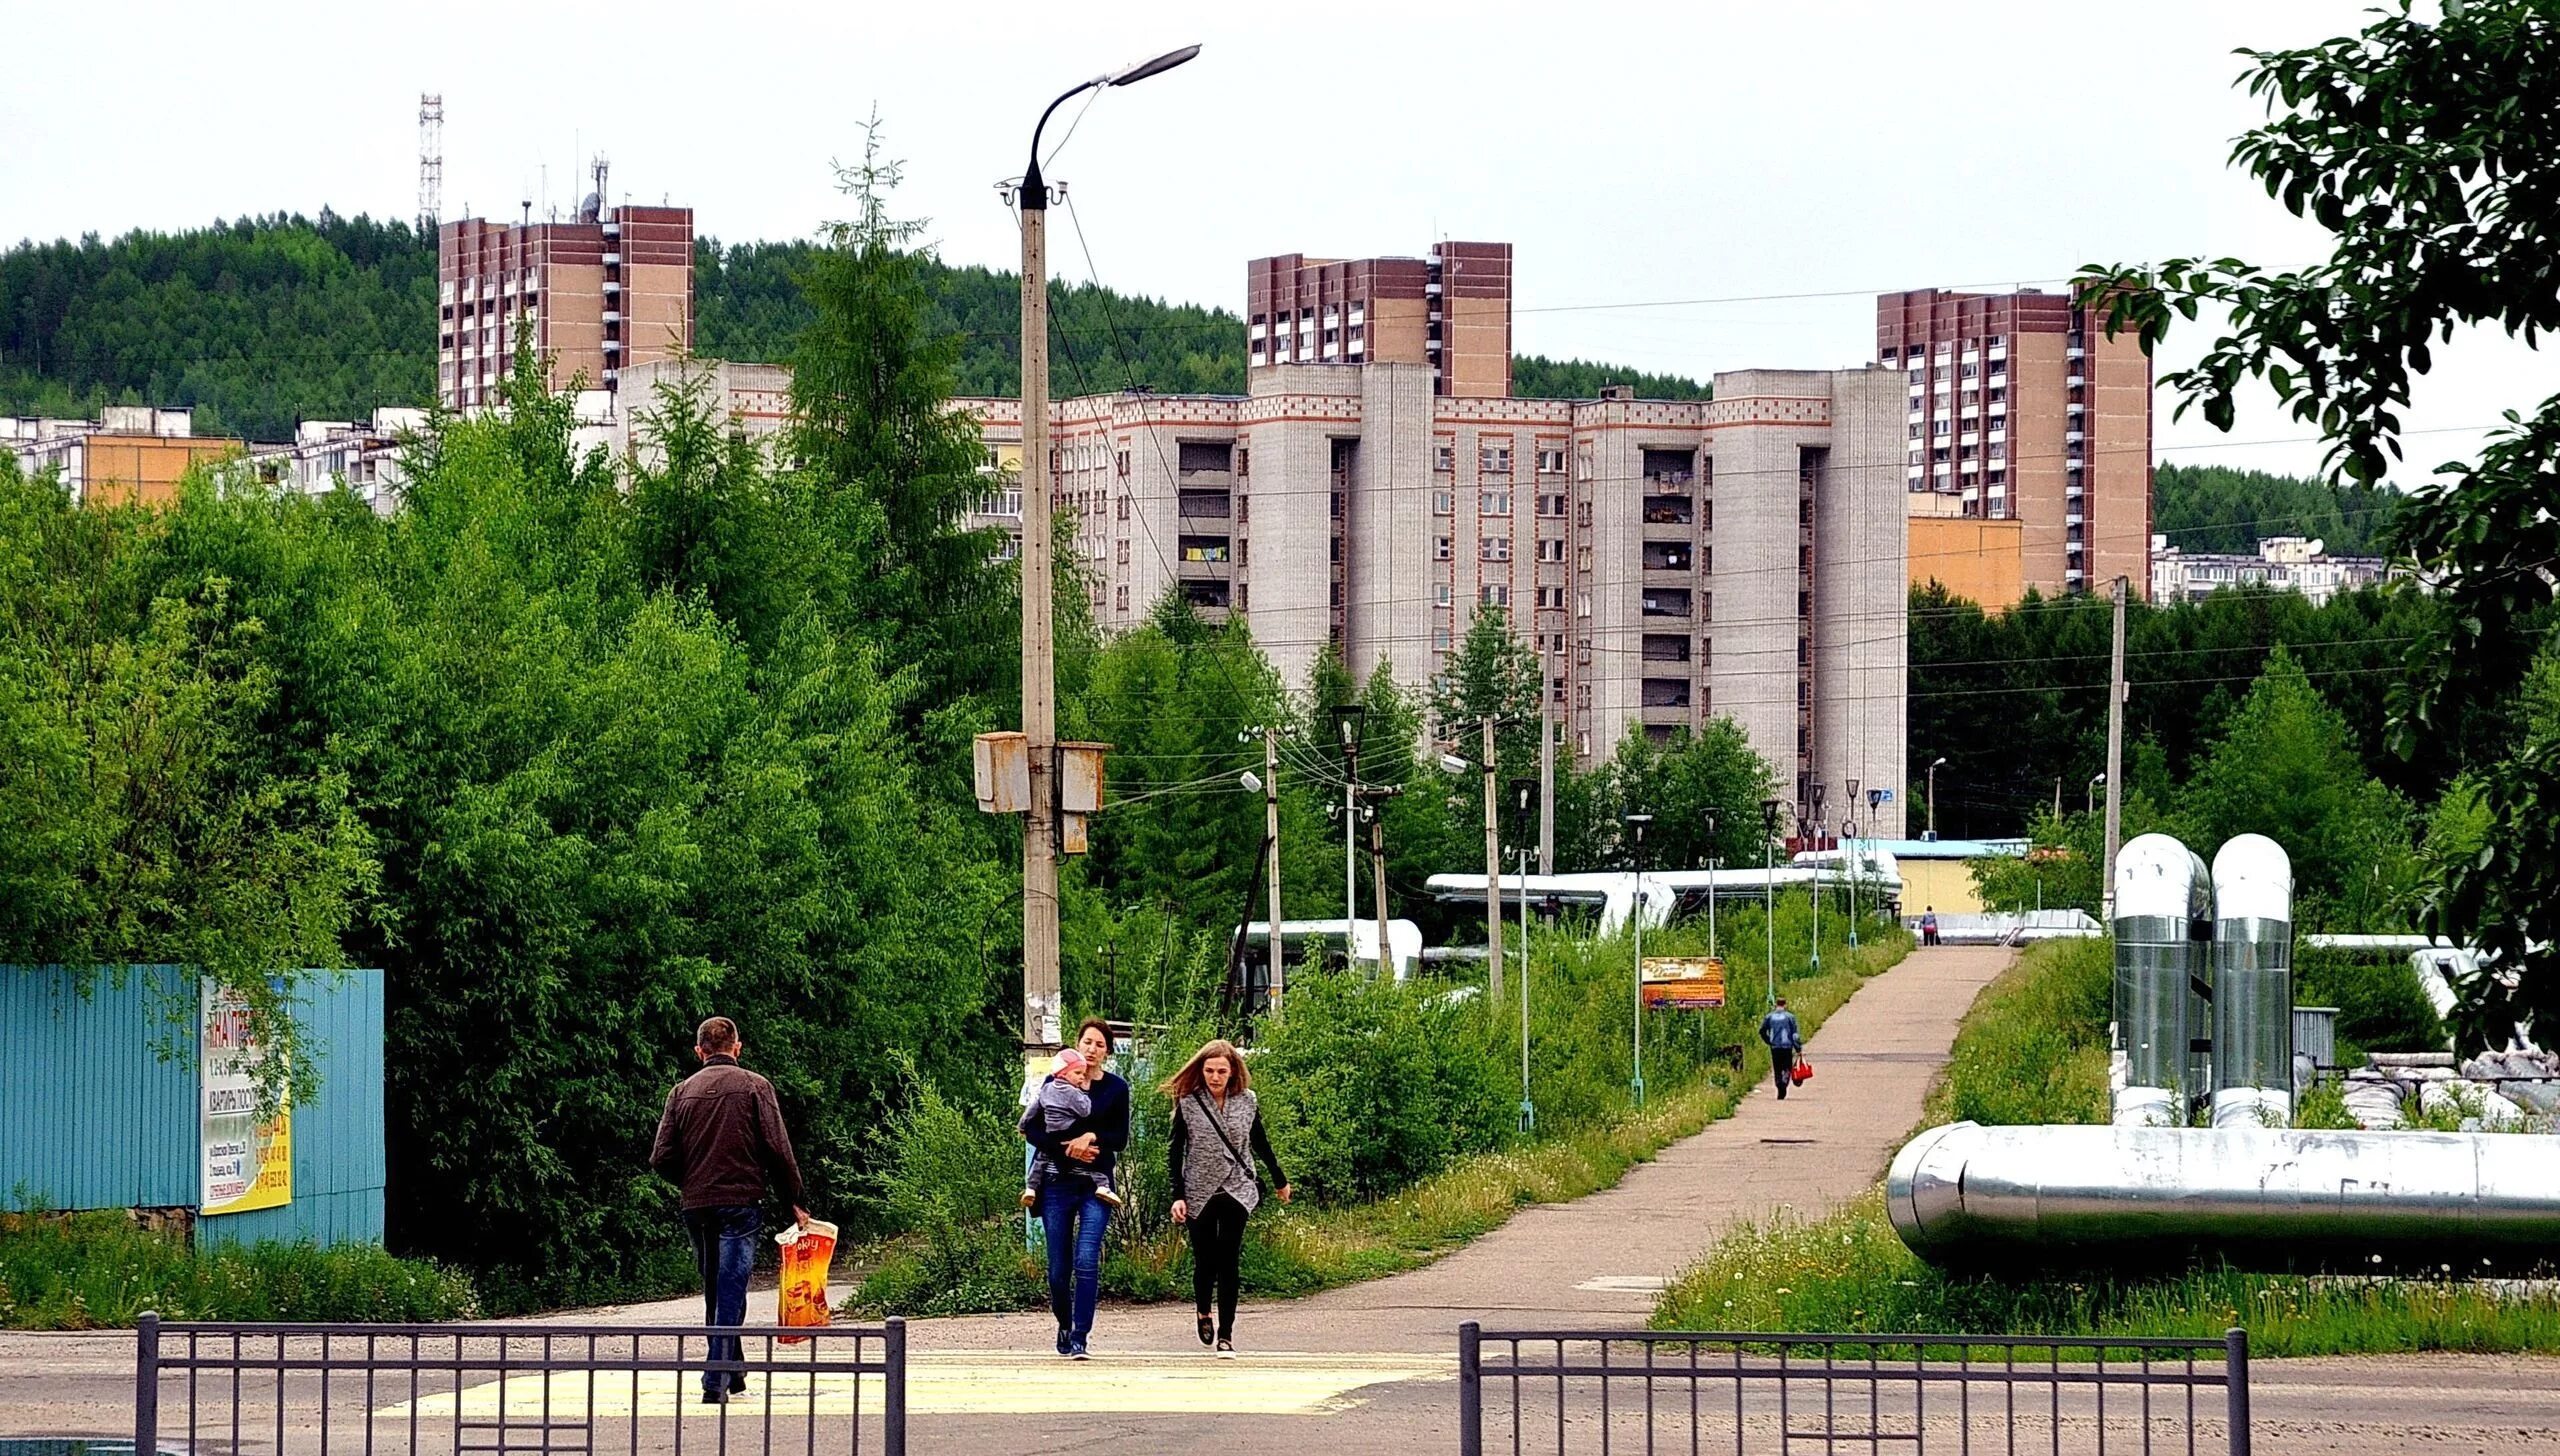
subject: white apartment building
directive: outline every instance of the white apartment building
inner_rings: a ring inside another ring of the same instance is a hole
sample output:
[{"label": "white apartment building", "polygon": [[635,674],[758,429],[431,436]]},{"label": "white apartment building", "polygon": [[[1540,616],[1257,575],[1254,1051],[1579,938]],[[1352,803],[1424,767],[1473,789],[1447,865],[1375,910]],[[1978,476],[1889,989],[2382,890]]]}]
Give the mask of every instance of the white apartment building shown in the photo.
[{"label": "white apartment building", "polygon": [[2341,593],[2375,585],[2389,576],[2388,563],[2382,558],[2329,556],[2321,539],[2292,536],[2263,538],[2254,555],[2230,553],[2189,553],[2168,545],[2165,535],[2152,536],[2151,601],[2163,604],[2198,600],[2220,589],[2253,585],[2299,593],[2318,607]]}]

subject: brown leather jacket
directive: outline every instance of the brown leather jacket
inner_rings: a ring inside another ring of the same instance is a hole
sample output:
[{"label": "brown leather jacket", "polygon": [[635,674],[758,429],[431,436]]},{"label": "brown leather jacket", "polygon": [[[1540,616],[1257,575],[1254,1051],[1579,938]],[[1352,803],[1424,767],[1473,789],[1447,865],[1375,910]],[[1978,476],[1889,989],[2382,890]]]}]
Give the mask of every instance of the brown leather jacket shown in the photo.
[{"label": "brown leather jacket", "polygon": [[802,1183],[774,1090],[767,1078],[742,1068],[733,1056],[717,1055],[670,1091],[655,1138],[650,1164],[682,1189],[683,1209],[756,1205],[763,1199],[767,1176],[787,1203],[798,1207],[804,1199]]}]

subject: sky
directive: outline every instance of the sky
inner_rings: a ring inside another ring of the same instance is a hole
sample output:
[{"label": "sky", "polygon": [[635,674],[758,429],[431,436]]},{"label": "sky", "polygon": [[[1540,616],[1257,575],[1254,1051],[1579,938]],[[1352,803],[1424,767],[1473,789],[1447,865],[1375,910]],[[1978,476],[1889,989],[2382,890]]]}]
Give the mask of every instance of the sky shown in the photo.
[{"label": "sky", "polygon": [[[2240,46],[2296,46],[2357,29],[2367,0],[2147,0],[2135,5],[1807,0],[1792,3],[1408,4],[1181,5],[1164,3],[931,5],[587,3],[362,6],[191,2],[15,7],[1,31],[20,55],[113,61],[16,66],[0,97],[0,241],[193,226],[250,212],[415,213],[420,92],[442,94],[445,218],[574,207],[592,156],[609,156],[614,200],[691,204],[700,232],[731,241],[805,236],[846,212],[833,165],[859,158],[871,114],[905,177],[895,201],[949,261],[1015,267],[1018,235],[995,185],[1021,172],[1032,122],[1059,91],[1127,61],[1197,41],[1199,59],[1156,78],[1066,107],[1047,135],[1073,209],[1053,215],[1052,272],[1133,293],[1238,308],[1245,260],[1262,254],[1419,255],[1440,237],[1513,243],[1517,349],[1696,376],[1737,367],[1843,367],[1872,356],[1874,293],[1915,286],[2061,286],[2080,264],[2233,255],[2276,266],[2316,260],[2322,238],[2225,165],[2231,139],[2263,114],[2234,83]],[[2456,341],[2409,410],[2412,478],[2473,450],[2500,413],[2560,390],[2560,359],[2490,336]],[[2228,435],[2168,418],[2163,396],[2159,459],[2309,472],[2320,451],[2263,396]],[[2164,371],[2195,355],[2205,334],[2191,329],[2163,349]]]}]

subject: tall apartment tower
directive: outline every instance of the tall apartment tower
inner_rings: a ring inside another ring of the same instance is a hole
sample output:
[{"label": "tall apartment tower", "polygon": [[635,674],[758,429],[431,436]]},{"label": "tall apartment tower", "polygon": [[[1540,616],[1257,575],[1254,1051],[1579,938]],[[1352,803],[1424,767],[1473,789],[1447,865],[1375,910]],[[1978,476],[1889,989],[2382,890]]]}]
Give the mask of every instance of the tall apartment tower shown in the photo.
[{"label": "tall apartment tower", "polygon": [[1425,258],[1311,259],[1297,253],[1257,259],[1247,264],[1248,367],[1259,368],[1290,364],[1405,364],[1429,366],[1432,394],[1444,397],[1506,397],[1510,392],[1512,256],[1507,243],[1442,242]]},{"label": "tall apartment tower", "polygon": [[591,193],[574,221],[509,226],[476,219],[445,223],[439,230],[439,399],[447,409],[461,410],[495,402],[519,337],[529,337],[545,362],[548,387],[563,391],[582,376],[588,388],[617,392],[625,368],[691,352],[693,212],[684,207],[607,207]]},{"label": "tall apartment tower", "polygon": [[[1924,289],[1878,296],[1878,362],[1906,374],[1905,481],[1910,492],[1942,498],[1910,514],[2018,521],[2019,582],[2046,595],[2101,590],[2117,576],[2128,577],[2135,596],[2148,595],[2151,512],[2151,361],[2132,333],[2107,338],[2102,311],[2076,306],[2064,295],[2028,290],[2007,294],[1972,294]],[[1927,565],[1915,558],[1911,574],[1924,579]]]}]

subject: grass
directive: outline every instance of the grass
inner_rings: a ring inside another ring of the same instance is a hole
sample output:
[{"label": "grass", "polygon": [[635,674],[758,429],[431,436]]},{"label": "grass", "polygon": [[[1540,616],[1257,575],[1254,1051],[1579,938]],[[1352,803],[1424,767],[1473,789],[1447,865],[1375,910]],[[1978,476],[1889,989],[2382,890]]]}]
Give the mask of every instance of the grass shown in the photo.
[{"label": "grass", "polygon": [[172,1319],[251,1321],[365,1321],[424,1322],[475,1317],[479,1302],[466,1275],[431,1263],[396,1258],[377,1247],[268,1243],[193,1249],[180,1237],[139,1227],[124,1212],[57,1213],[0,1214],[0,1329],[75,1330],[129,1326],[146,1309]]},{"label": "grass", "polygon": [[[1467,1156],[1386,1199],[1326,1209],[1268,1203],[1249,1225],[1240,1274],[1247,1294],[1297,1296],[1419,1268],[1502,1225],[1523,1206],[1572,1200],[1613,1186],[1633,1167],[1730,1113],[1742,1092],[1768,1072],[1767,1051],[1755,1041],[1747,1043],[1741,1071],[1720,1066],[1653,1095],[1642,1109],[1623,1107],[1587,1126],[1498,1151]],[[1105,1259],[1103,1290],[1114,1297],[1142,1301],[1189,1298],[1188,1250],[1179,1231],[1160,1227],[1135,1239],[1115,1240]],[[1895,965],[1910,948],[1910,936],[1897,930],[1855,952],[1827,947],[1825,974],[1788,979],[1783,988],[1808,1035],[1849,999],[1864,979]],[[916,1253],[891,1248],[863,1284],[855,1302],[870,1312],[951,1312],[956,1307],[915,1278]],[[976,1308],[1020,1308],[1044,1298],[1038,1274],[1020,1254],[1019,1224],[1009,1222],[999,1229],[999,1263],[1018,1262],[1019,1282],[983,1275]]]},{"label": "grass", "polygon": [[1879,1189],[1824,1217],[1781,1219],[1736,1228],[1667,1291],[1652,1320],[1656,1329],[2212,1338],[2235,1324],[2248,1329],[2253,1353],[2268,1357],[2442,1351],[2501,1353],[2560,1351],[2560,1293],[2511,1283],[2257,1274],[2215,1266],[2163,1277],[2026,1278],[1953,1274],[1931,1267],[1909,1251],[1890,1226]]},{"label": "grass", "polygon": [[[2560,1290],[2513,1282],[2258,1274],[2212,1265],[2169,1275],[2038,1277],[1940,1271],[1912,1254],[1892,1228],[1878,1188],[1825,1216],[1787,1217],[1736,1227],[1665,1292],[1652,1319],[1655,1328],[1739,1331],[2211,1338],[2235,1324],[2249,1329],[2253,1351],[2268,1357],[2415,1352],[2560,1352]],[[1965,1118],[1988,1124],[2102,1122],[2106,1106],[2105,1025],[2109,1007],[2110,942],[2048,942],[2030,949],[1978,998],[1959,1031],[1950,1065],[1928,1100],[1924,1126]],[[2344,1125],[2334,1092],[2304,1100],[2304,1125]]]}]

